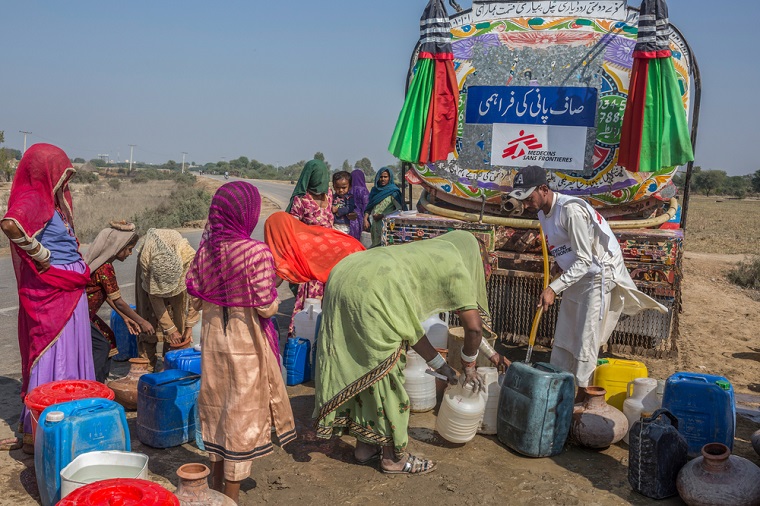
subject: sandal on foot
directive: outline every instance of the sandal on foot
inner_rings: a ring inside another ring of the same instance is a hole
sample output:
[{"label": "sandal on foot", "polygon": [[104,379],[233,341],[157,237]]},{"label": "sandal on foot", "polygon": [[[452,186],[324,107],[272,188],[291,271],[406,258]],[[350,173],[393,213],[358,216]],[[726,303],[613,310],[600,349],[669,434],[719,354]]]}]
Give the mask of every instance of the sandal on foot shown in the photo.
[{"label": "sandal on foot", "polygon": [[0,440],[0,451],[10,451],[19,449],[22,447],[23,443],[22,439],[16,437],[6,438],[7,439]]},{"label": "sandal on foot", "polygon": [[430,460],[422,459],[410,454],[401,470],[386,470],[381,466],[380,468],[383,473],[388,474],[399,474],[420,475],[429,473],[436,469],[436,464]]},{"label": "sandal on foot", "polygon": [[376,460],[380,459],[380,458],[382,454],[382,449],[378,448],[377,451],[365,459],[359,459],[354,456],[355,460],[357,463],[362,465],[367,464]]}]

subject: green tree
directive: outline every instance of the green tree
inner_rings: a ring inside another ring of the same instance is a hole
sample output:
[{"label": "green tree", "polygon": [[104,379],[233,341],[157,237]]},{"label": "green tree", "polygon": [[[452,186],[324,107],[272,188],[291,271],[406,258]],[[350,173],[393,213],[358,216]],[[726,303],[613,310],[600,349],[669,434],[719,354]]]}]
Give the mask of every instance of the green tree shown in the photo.
[{"label": "green tree", "polygon": [[325,157],[323,153],[318,151],[314,154],[313,159],[316,159],[325,162]]},{"label": "green tree", "polygon": [[721,193],[741,198],[744,198],[748,192],[752,191],[751,176],[748,175],[744,176],[730,176],[726,178],[720,190]]},{"label": "green tree", "polygon": [[250,163],[248,157],[242,156],[238,158],[230,161],[230,167],[234,170],[242,170],[248,168]]},{"label": "green tree", "polygon": [[168,160],[163,166],[164,169],[172,170],[176,170],[179,168],[177,163],[173,160]]},{"label": "green tree", "polygon": [[[6,148],[0,148],[0,170],[5,177],[6,181],[11,181],[13,177],[13,170],[11,162],[11,158],[9,150]],[[4,143],[4,131],[0,131],[0,144]]]},{"label": "green tree", "polygon": [[73,163],[79,163],[83,164],[86,163],[86,160],[80,157],[76,157],[78,158],[74,158]]},{"label": "green tree", "polygon": [[694,186],[697,190],[702,192],[707,196],[721,188],[727,176],[726,172],[721,170],[701,170],[693,176],[694,182]]},{"label": "green tree", "polygon": [[105,161],[99,158],[95,158],[95,159],[88,160],[90,164],[96,167],[104,167],[108,164]]},{"label": "green tree", "polygon": [[352,168],[348,160],[349,159],[347,159],[343,162],[341,170],[346,171],[350,173],[352,170]]},{"label": "green tree", "polygon": [[760,170],[757,170],[752,176],[751,182],[753,191],[757,193],[760,193]]},{"label": "green tree", "polygon": [[376,171],[373,169],[371,161],[366,157],[365,157],[355,162],[354,166],[362,170],[366,176],[374,177]]}]

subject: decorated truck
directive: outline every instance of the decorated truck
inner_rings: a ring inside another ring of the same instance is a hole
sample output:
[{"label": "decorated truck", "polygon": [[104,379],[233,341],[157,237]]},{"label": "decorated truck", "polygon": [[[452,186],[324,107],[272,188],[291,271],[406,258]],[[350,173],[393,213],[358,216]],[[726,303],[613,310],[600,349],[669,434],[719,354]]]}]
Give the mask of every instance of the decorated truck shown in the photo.
[{"label": "decorated truck", "polygon": [[[505,342],[522,343],[529,333],[544,276],[537,217],[524,214],[518,202],[507,199],[517,169],[534,164],[545,168],[551,189],[585,199],[609,221],[622,247],[626,265],[638,287],[669,307],[668,316],[648,311],[620,322],[610,341],[616,351],[653,356],[670,356],[677,352],[683,238],[688,208],[688,182],[681,196],[672,179],[695,144],[699,111],[700,81],[697,63],[685,37],[669,22],[663,0],[643,13],[623,0],[473,1],[471,9],[462,10],[452,1],[455,13],[441,17],[442,2],[421,21],[421,38],[412,55],[407,82],[407,101],[400,117],[413,116],[407,108],[415,88],[415,76],[423,71],[422,60],[437,52],[439,60],[448,60],[450,91],[438,105],[434,103],[443,85],[435,83],[432,104],[425,110],[429,129],[422,141],[422,154],[404,165],[403,178],[405,196],[419,211],[395,214],[385,219],[383,244],[395,244],[428,238],[452,229],[470,230],[488,246],[494,269],[488,285],[493,329]],[[662,91],[651,84],[656,66],[646,76],[646,62],[633,63],[649,39],[670,50],[646,53],[661,58],[671,74],[671,89]],[[537,334],[538,344],[551,345],[559,301],[541,321]],[[671,116],[683,116],[687,155],[666,152],[677,143],[675,128],[667,122]],[[434,131],[446,118],[445,99],[456,101],[448,149],[440,147],[449,134]],[[649,153],[651,140],[653,134],[662,137],[662,152]],[[665,97],[661,103],[635,103],[659,92]],[[412,202],[412,185],[423,188],[418,202]],[[430,40],[449,40],[431,51]],[[693,160],[682,168],[690,179]],[[435,67],[433,76],[445,75],[443,67]],[[431,32],[441,34],[444,26],[448,37],[432,37]],[[444,44],[452,56],[440,56]],[[399,136],[398,125],[390,151]],[[624,120],[638,111],[639,117]]]}]

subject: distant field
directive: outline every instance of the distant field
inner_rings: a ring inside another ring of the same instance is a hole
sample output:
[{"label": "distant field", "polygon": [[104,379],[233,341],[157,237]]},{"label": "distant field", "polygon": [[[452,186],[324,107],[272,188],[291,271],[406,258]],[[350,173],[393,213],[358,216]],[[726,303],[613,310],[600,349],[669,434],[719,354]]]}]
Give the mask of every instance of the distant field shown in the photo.
[{"label": "distant field", "polygon": [[[111,220],[128,220],[146,209],[156,207],[167,197],[176,186],[175,181],[149,181],[145,183],[135,184],[128,181],[123,181],[119,190],[115,190],[104,182],[100,181],[92,184],[71,184],[74,212],[74,220],[78,239],[84,243],[91,241],[101,229],[106,227]],[[5,213],[10,187],[10,183],[0,186],[0,209]],[[0,248],[8,247],[8,240],[4,234],[0,234]]]},{"label": "distant field", "polygon": [[730,200],[719,197],[713,197],[693,196],[690,201],[685,242],[685,250],[706,253],[737,254],[758,254],[758,247],[760,243],[760,200]]}]

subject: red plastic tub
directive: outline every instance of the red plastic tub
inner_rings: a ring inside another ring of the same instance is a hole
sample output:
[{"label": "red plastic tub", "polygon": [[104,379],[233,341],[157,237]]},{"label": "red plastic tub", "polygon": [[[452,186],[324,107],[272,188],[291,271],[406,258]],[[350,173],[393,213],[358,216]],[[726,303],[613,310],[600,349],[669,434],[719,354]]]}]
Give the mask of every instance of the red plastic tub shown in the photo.
[{"label": "red plastic tub", "polygon": [[114,391],[101,383],[89,380],[58,380],[40,385],[27,394],[24,400],[25,405],[31,411],[32,427],[32,436],[35,437],[39,417],[43,410],[53,404],[88,398],[104,398],[112,401],[115,396]]},{"label": "red plastic tub", "polygon": [[146,480],[121,478],[100,481],[89,484],[75,490],[59,502],[57,506],[180,506],[179,498],[158,484]]}]

